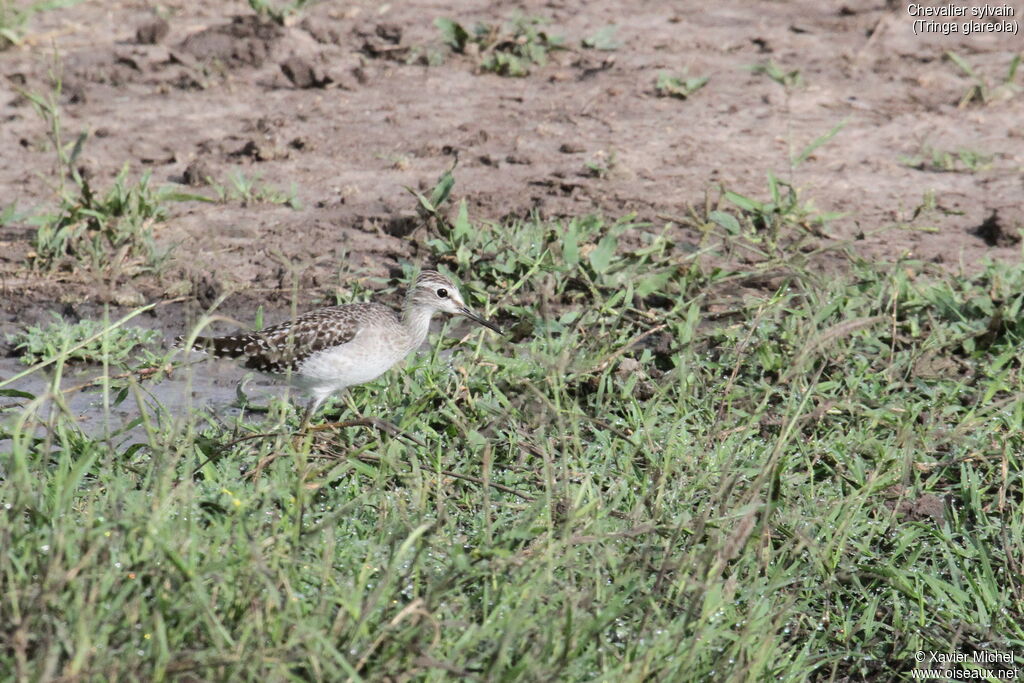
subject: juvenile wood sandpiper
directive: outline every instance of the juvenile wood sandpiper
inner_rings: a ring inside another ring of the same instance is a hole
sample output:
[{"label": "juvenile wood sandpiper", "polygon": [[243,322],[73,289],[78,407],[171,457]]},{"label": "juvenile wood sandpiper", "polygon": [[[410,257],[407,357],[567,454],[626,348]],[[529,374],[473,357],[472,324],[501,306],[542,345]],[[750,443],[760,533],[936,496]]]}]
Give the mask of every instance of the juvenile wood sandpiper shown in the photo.
[{"label": "juvenile wood sandpiper", "polygon": [[439,272],[425,269],[409,288],[400,317],[388,307],[379,303],[356,303],[322,308],[305,313],[290,321],[258,331],[219,337],[197,337],[192,348],[208,352],[217,357],[244,358],[243,366],[276,376],[290,374],[291,382],[311,397],[302,422],[303,428],[327,397],[348,387],[374,380],[425,342],[433,314],[440,312],[464,316],[500,334],[501,330],[494,324],[477,315],[466,305],[455,284]]}]

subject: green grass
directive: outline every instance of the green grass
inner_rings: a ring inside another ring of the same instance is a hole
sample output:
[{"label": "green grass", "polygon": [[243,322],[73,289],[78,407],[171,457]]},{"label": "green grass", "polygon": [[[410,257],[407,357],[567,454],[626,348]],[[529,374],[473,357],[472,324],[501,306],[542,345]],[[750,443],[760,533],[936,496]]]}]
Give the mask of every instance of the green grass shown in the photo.
[{"label": "green grass", "polygon": [[[52,362],[61,358],[65,362],[101,362],[104,358],[118,364],[126,362],[137,347],[155,344],[161,338],[157,331],[131,327],[118,327],[108,333],[104,333],[105,324],[101,321],[81,320],[76,323],[70,323],[57,314],[53,314],[54,321],[47,325],[31,326],[16,334],[7,337],[23,364],[30,365],[42,362]],[[91,339],[92,341],[82,345],[80,343]],[[79,347],[71,352],[67,350],[74,347]]]},{"label": "green grass", "polygon": [[88,180],[75,173],[72,189],[63,191],[54,212],[35,215],[26,221],[37,228],[31,260],[34,267],[46,269],[86,267],[94,272],[120,272],[132,274],[158,271],[170,254],[158,248],[154,238],[154,226],[167,218],[166,192],[151,187],[148,170],[133,182],[129,177],[130,169],[127,163],[118,174],[109,189],[101,194],[95,191]]},{"label": "green grass", "polygon": [[829,223],[841,217],[840,213],[819,211],[811,201],[803,201],[797,188],[769,172],[767,179],[768,200],[761,200],[723,189],[718,206],[708,211],[703,218],[688,221],[695,227],[704,231],[715,225],[725,230],[726,244],[730,249],[738,248],[755,253],[766,263],[777,265],[796,256],[797,243],[808,234],[818,234],[827,229]]},{"label": "green grass", "polygon": [[974,103],[982,105],[987,105],[995,102],[1008,100],[1016,96],[1021,90],[1021,86],[1016,83],[1017,73],[1021,63],[1022,55],[1018,53],[1012,57],[1001,79],[995,84],[979,72],[964,58],[952,51],[947,51],[943,57],[954,64],[971,82],[958,102],[958,107],[962,108]]},{"label": "green grass", "polygon": [[[110,438],[90,437],[56,401],[12,393],[0,443],[0,669],[25,679],[76,677],[87,680],[448,680],[465,674],[482,680],[885,680],[907,677],[917,651],[1024,650],[1024,591],[1021,586],[1024,404],[1020,401],[1024,266],[992,263],[975,275],[956,276],[921,262],[875,263],[850,253],[846,272],[822,274],[803,266],[799,207],[776,182],[777,198],[745,207],[737,194],[710,208],[736,231],[700,214],[709,236],[699,251],[686,251],[660,226],[595,218],[493,225],[472,221],[465,210],[428,246],[440,266],[460,276],[466,301],[510,330],[505,340],[474,329],[462,345],[451,339],[350,395],[359,411],[391,420],[427,447],[353,428],[294,439],[295,411],[276,400],[266,413],[230,417],[168,410],[133,380],[119,393],[101,388],[104,403],[135,402],[143,418],[109,425]],[[724,267],[726,249],[748,256],[744,267]]]}]

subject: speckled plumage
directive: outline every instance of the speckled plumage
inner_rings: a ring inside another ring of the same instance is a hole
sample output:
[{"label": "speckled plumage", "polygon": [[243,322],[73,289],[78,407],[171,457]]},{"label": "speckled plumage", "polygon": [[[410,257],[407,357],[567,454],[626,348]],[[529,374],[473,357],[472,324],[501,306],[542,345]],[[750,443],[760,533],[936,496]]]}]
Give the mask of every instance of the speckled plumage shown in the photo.
[{"label": "speckled plumage", "polygon": [[479,317],[468,308],[451,280],[437,272],[428,270],[422,272],[408,292],[401,317],[387,307],[377,303],[358,303],[322,308],[302,314],[293,320],[258,331],[219,337],[199,337],[193,347],[218,357],[243,358],[245,367],[272,374],[291,373],[293,383],[311,395],[307,419],[329,395],[354,385],[372,381],[425,342],[432,316],[438,311],[466,316],[500,333],[497,327]]}]

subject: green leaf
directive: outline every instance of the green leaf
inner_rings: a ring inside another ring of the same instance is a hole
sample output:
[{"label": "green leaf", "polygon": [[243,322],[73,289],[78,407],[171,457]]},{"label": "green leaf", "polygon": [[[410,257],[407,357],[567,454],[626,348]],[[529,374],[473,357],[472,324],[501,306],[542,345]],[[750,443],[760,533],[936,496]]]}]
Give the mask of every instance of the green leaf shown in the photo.
[{"label": "green leaf", "polygon": [[463,52],[466,45],[469,39],[469,34],[459,23],[447,18],[436,18],[433,24],[438,28],[442,35],[442,40],[457,52]]},{"label": "green leaf", "polygon": [[708,214],[709,221],[710,220],[733,234],[738,234],[740,231],[740,225],[736,218],[731,214],[721,211],[713,211]]},{"label": "green leaf", "polygon": [[1022,59],[1022,55],[1018,52],[1013,58],[1008,68],[1004,83],[1012,83],[1014,80]]},{"label": "green leaf", "polygon": [[433,206],[435,211],[447,200],[455,183],[454,175],[450,169],[444,173],[439,179],[432,192],[430,200],[430,204]]},{"label": "green leaf", "polygon": [[[121,459],[124,461],[128,461],[140,450],[149,446],[144,443],[135,443],[128,447],[121,455]],[[132,421],[132,426],[137,426],[143,422],[142,418]]]},{"label": "green leaf", "polygon": [[30,400],[34,400],[37,396],[28,392],[14,389],[0,389],[0,396],[11,398],[20,398]]},{"label": "green leaf", "polygon": [[631,281],[627,281],[624,289],[617,289],[602,305],[602,309],[606,311],[613,311],[619,309],[623,304],[624,301],[633,301],[633,290]]},{"label": "green leaf", "polygon": [[617,238],[612,235],[607,235],[601,239],[597,246],[589,255],[589,261],[596,273],[604,273],[608,270],[615,253],[617,246]]},{"label": "green leaf", "polygon": [[90,449],[84,456],[76,459],[70,470],[66,475],[61,492],[62,503],[66,506],[70,507],[75,491],[80,485],[99,455],[100,451]]},{"label": "green leaf", "polygon": [[968,62],[952,51],[946,51],[946,57],[955,64],[968,76],[973,79],[977,79],[977,76],[973,69]]},{"label": "green leaf", "polygon": [[643,298],[664,288],[671,278],[672,274],[672,270],[667,270],[662,272],[649,275],[640,279],[636,287],[636,295]]},{"label": "green leaf", "polygon": [[694,338],[700,318],[700,307],[697,302],[693,302],[688,309],[686,319],[684,323],[676,327],[677,331],[677,342],[681,345],[687,344]]},{"label": "green leaf", "polygon": [[792,162],[794,166],[798,165],[807,160],[814,151],[829,141],[840,131],[844,128],[849,119],[847,118],[840,122],[829,131],[811,142],[804,149]]},{"label": "green leaf", "polygon": [[406,190],[417,198],[422,207],[428,215],[432,215],[436,214],[436,209],[424,195],[408,186],[403,186]]},{"label": "green leaf", "polygon": [[77,136],[77,137],[68,156],[67,163],[68,166],[73,166],[76,162],[81,153],[84,144],[88,137],[88,132],[84,131]]},{"label": "green leaf", "polygon": [[471,236],[472,232],[472,225],[469,220],[467,204],[466,200],[462,199],[459,204],[459,210],[453,226],[453,237],[457,240],[465,239]]},{"label": "green leaf", "polygon": [[0,28],[0,37],[6,40],[13,45],[20,45],[20,37],[18,33],[12,29],[6,28]]},{"label": "green leaf", "polygon": [[209,203],[217,203],[218,199],[209,197],[201,194],[184,192],[165,192],[160,194],[160,199],[168,201],[183,202],[195,201]]},{"label": "green leaf", "polygon": [[574,225],[571,225],[564,235],[562,245],[562,254],[564,262],[571,267],[576,267],[579,263],[579,249],[577,232]]},{"label": "green leaf", "polygon": [[724,198],[740,208],[746,211],[759,213],[764,211],[764,206],[762,203],[730,191],[724,192]]},{"label": "green leaf", "polygon": [[[138,416],[124,424],[111,433],[111,436],[118,436],[130,433],[134,429],[144,424],[146,419],[142,416]],[[145,443],[138,443],[127,449],[122,455],[123,458],[127,459],[139,449],[134,446],[146,447]]]}]

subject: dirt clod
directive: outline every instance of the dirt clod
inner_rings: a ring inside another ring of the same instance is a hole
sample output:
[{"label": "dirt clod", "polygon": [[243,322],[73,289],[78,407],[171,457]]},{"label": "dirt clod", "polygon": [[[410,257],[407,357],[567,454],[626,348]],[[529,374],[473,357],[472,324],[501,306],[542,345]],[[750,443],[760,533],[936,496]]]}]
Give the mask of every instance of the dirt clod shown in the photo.
[{"label": "dirt clod", "polygon": [[192,289],[197,301],[202,307],[207,308],[213,306],[223,292],[223,287],[220,281],[213,276],[204,273],[193,275]]},{"label": "dirt clod", "polygon": [[87,102],[87,92],[85,87],[81,82],[75,81],[70,81],[62,87],[62,98],[65,103],[70,104],[83,104]]},{"label": "dirt clod", "polygon": [[998,212],[993,210],[991,214],[974,230],[974,234],[982,239],[989,247],[1004,247],[1016,245],[1021,241],[1020,235],[1011,233],[1005,230],[998,216]]},{"label": "dirt clod", "polygon": [[316,21],[309,18],[305,18],[299,23],[298,27],[305,31],[319,43],[324,44],[331,44],[335,45],[340,44],[341,40],[340,35],[336,28],[320,21]]},{"label": "dirt clod", "polygon": [[139,26],[136,31],[136,41],[138,44],[149,45],[157,44],[165,38],[169,32],[170,28],[169,23],[160,17]]},{"label": "dirt clod", "polygon": [[372,58],[382,58],[394,60],[402,60],[408,53],[411,46],[401,45],[402,29],[398,24],[383,23],[368,27],[357,28],[354,34],[362,39],[361,52]]},{"label": "dirt clod", "polygon": [[248,157],[255,161],[263,162],[289,158],[289,150],[276,143],[276,139],[272,138],[260,140],[254,139],[248,140],[241,148],[230,154],[233,157]]},{"label": "dirt clod", "polygon": [[897,507],[897,511],[900,515],[915,521],[930,519],[939,525],[943,521],[945,512],[945,504],[942,498],[933,494],[925,494],[914,500],[902,500]]},{"label": "dirt clod", "polygon": [[377,24],[374,31],[377,36],[390,43],[396,45],[400,43],[403,33],[401,25],[390,23]]},{"label": "dirt clod", "polygon": [[621,379],[625,379],[632,375],[642,371],[642,366],[638,360],[631,358],[624,358],[619,364],[616,370],[616,375]]},{"label": "dirt clod", "polygon": [[281,63],[281,70],[291,83],[298,88],[322,88],[333,82],[330,77],[318,72],[310,63],[300,57],[293,56]]},{"label": "dirt clod", "polygon": [[404,237],[412,233],[418,227],[420,222],[418,216],[414,214],[400,214],[387,219],[384,228],[386,233],[394,237]]},{"label": "dirt clod", "polygon": [[187,53],[198,60],[208,63],[216,61],[231,69],[246,67],[258,67],[268,58],[283,35],[283,31],[278,25],[263,21],[257,16],[235,16],[230,23],[213,26],[188,37],[179,45],[179,49]]},{"label": "dirt clod", "polygon": [[207,185],[211,183],[213,178],[213,172],[209,165],[201,159],[195,159],[186,168],[183,174],[183,180],[184,184],[195,187]]}]

